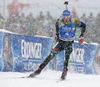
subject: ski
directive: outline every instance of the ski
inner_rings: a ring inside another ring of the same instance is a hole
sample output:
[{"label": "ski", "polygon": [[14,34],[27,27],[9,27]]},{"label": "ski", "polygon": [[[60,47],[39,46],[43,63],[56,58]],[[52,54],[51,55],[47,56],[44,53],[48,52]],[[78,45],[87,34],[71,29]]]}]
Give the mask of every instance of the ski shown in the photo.
[{"label": "ski", "polygon": [[22,77],[17,77],[13,79],[24,78],[32,78],[29,76],[24,76]]},{"label": "ski", "polygon": [[57,83],[65,80],[60,79],[55,82]]},{"label": "ski", "polygon": [[57,80],[56,83],[60,82],[62,80]]},{"label": "ski", "polygon": [[66,79],[60,79],[56,81],[56,83],[63,82],[61,81],[66,81]]},{"label": "ski", "polygon": [[24,77],[20,77],[23,78],[32,78],[28,76]]}]

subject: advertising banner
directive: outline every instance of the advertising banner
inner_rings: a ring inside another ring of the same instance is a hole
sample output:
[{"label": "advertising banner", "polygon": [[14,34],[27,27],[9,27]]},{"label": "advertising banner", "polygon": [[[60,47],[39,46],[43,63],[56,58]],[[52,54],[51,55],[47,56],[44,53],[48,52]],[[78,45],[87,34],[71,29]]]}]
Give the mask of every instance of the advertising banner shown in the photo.
[{"label": "advertising banner", "polygon": [[[86,44],[84,43],[83,45],[79,45],[79,43],[75,42],[73,46],[73,51],[70,57],[70,58],[69,72],[83,73],[90,74],[94,74],[94,63],[93,63],[95,56],[98,46],[99,45],[91,44]],[[58,70],[62,71],[63,70],[64,58],[64,51],[61,52],[61,53],[57,55],[56,60],[56,70]]]},{"label": "advertising banner", "polygon": [[99,45],[96,55],[94,62],[94,69],[96,74],[100,74],[100,47]]},{"label": "advertising banner", "polygon": [[13,66],[13,62],[11,48],[11,34],[9,33],[3,33],[3,54],[2,52],[3,56],[3,60],[2,58],[3,62],[2,61],[3,64],[3,68],[2,66],[3,70],[1,71],[7,72],[8,71],[12,71]]},{"label": "advertising banner", "polygon": [[13,56],[12,54],[13,58],[13,71],[23,72],[26,71],[33,71],[37,69],[40,64],[49,53],[51,49],[52,41],[52,39],[50,38],[34,36],[35,37],[31,36],[17,35],[13,34],[12,37],[11,44],[12,42],[12,50],[13,54],[12,52]]},{"label": "advertising banner", "polygon": [[0,71],[2,71],[3,63],[3,54],[2,56],[3,52],[3,32],[0,32]]},{"label": "advertising banner", "polygon": [[[48,55],[49,54],[52,47],[52,38],[42,37],[36,36],[32,36],[20,35],[8,33],[2,32],[0,32],[0,66],[0,71],[4,71],[5,72],[9,71],[20,72],[24,72],[35,71],[38,67]],[[73,51],[71,55],[70,56],[69,72],[82,73],[88,74],[92,74],[96,73],[99,74],[100,72],[100,46],[97,44],[90,44],[84,43],[81,45],[80,46],[78,42],[75,42],[73,46]],[[59,70],[61,71],[63,70],[64,58],[64,51],[63,51],[59,53],[54,60],[50,62],[45,68],[45,69],[49,69],[53,67],[54,70],[55,68],[58,72]]]}]

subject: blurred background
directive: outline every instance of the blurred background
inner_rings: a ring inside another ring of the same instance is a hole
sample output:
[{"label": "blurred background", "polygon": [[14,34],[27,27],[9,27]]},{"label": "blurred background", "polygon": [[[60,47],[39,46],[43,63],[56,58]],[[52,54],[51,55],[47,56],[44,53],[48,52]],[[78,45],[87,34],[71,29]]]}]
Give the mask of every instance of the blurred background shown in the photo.
[{"label": "blurred background", "polygon": [[[55,29],[55,24],[57,19],[61,17],[63,10],[67,9],[66,8],[64,4],[65,0],[0,0],[0,29],[5,29],[15,33],[21,34],[35,36],[33,35],[38,35],[50,37],[54,37]],[[85,35],[85,41],[88,43],[98,43],[100,46],[100,0],[66,0],[69,1],[68,9],[71,11],[71,16],[74,18],[83,22],[87,25],[87,27]],[[76,39],[78,37],[80,33],[80,29],[77,29]]]}]

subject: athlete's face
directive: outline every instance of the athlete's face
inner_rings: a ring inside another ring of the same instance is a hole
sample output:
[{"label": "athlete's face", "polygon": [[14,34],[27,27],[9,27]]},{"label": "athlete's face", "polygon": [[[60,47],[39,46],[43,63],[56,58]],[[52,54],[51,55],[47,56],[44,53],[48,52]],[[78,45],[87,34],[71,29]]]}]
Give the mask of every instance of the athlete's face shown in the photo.
[{"label": "athlete's face", "polygon": [[64,22],[68,22],[70,18],[70,16],[64,15],[63,18]]}]

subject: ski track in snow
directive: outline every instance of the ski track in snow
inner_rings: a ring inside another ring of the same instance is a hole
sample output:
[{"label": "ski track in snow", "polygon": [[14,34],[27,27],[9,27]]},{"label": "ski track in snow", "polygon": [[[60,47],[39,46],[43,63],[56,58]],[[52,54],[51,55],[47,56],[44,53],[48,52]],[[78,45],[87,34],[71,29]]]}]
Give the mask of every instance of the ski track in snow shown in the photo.
[{"label": "ski track in snow", "polygon": [[100,87],[100,76],[98,75],[92,75],[78,74],[68,73],[67,78],[66,76],[66,80],[62,81],[57,82],[59,83],[56,82],[60,79],[61,73],[62,72],[58,71],[46,70],[48,71],[44,71],[39,75],[34,78],[21,78],[19,77],[28,76],[31,72],[30,73],[26,73],[12,72],[0,72],[0,87]]}]

